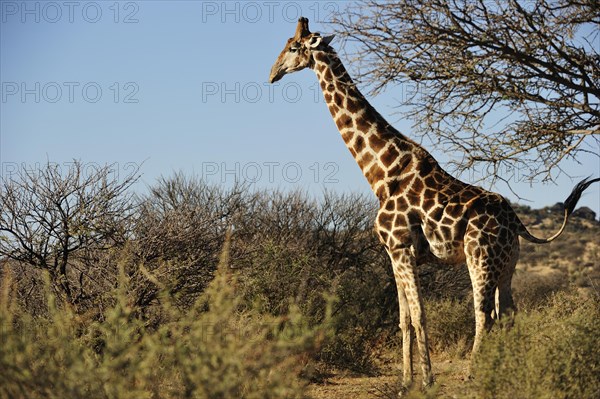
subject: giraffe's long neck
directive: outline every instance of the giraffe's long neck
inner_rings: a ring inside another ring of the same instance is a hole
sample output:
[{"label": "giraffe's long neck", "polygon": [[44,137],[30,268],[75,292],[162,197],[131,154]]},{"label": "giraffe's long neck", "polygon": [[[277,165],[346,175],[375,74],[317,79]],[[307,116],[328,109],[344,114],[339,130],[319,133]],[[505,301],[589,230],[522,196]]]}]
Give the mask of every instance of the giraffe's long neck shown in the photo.
[{"label": "giraffe's long neck", "polygon": [[332,49],[328,47],[327,51],[315,51],[314,56],[314,63],[313,68],[317,75],[326,103],[347,147],[357,162],[376,195],[382,200],[391,194],[394,188],[389,186],[395,184],[414,158],[414,154],[422,149],[419,145],[401,134],[382,117],[364,97],[350,77],[339,58]]}]

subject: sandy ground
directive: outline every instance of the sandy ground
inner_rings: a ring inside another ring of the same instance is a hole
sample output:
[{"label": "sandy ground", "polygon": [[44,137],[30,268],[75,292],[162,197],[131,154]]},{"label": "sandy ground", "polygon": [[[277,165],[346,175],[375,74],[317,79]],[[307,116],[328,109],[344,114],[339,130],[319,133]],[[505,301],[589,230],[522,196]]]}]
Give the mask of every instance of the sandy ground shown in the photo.
[{"label": "sandy ground", "polygon": [[[399,388],[400,376],[401,372],[399,367],[390,367],[376,376],[359,376],[340,373],[328,379],[324,384],[311,384],[309,393],[316,399],[352,399],[395,398]],[[431,393],[440,398],[457,398],[459,393],[464,393],[464,386],[469,382],[465,380],[467,374],[468,360],[439,360],[432,357],[432,365],[436,380],[436,384]],[[421,377],[416,373],[415,386],[420,386]],[[415,370],[421,372],[416,363]]]}]

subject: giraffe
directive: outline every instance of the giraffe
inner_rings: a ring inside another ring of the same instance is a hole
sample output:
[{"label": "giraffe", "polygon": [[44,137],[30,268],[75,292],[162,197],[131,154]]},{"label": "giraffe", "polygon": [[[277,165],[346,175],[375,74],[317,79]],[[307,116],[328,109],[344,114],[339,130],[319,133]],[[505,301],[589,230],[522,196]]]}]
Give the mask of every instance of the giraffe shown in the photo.
[{"label": "giraffe", "polygon": [[563,224],[557,233],[546,239],[537,238],[529,233],[508,202],[500,195],[460,181],[444,171],[430,153],[417,143],[402,134],[388,123],[365,98],[358,89],[330,44],[333,37],[309,32],[308,19],[301,17],[298,22],[294,37],[290,38],[271,69],[269,80],[272,84],[287,74],[309,68],[316,73],[325,101],[344,142],[359,166],[380,203],[375,223],[375,230],[391,260],[399,300],[399,319],[403,345],[403,387],[408,388],[413,383],[413,361],[412,356],[413,336],[416,340],[424,387],[434,382],[428,348],[425,313],[416,268],[425,262],[433,260],[439,263],[467,265],[472,285],[476,329],[472,353],[477,353],[484,333],[492,327],[494,320],[516,311],[511,292],[511,282],[519,254],[519,237],[535,243],[549,243],[563,232],[568,219],[583,191],[591,184],[600,179],[585,179],[577,184],[565,202]]}]

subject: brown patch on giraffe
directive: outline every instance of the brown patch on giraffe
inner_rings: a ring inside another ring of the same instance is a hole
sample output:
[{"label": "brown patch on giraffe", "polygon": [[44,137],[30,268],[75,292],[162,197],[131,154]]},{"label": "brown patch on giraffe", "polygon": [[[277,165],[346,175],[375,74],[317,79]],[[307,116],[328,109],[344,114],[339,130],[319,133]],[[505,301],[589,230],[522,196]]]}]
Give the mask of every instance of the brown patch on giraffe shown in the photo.
[{"label": "brown patch on giraffe", "polygon": [[415,174],[413,173],[409,173],[401,177],[400,182],[400,186],[405,190],[408,188],[412,181],[415,177]]},{"label": "brown patch on giraffe", "polygon": [[442,192],[440,192],[437,198],[438,202],[439,203],[443,205],[445,207],[449,202],[449,197],[445,194]]},{"label": "brown patch on giraffe", "polygon": [[331,70],[327,69],[324,74],[323,79],[328,80],[326,81],[331,81],[333,80],[333,76],[331,72]]},{"label": "brown patch on giraffe", "polygon": [[469,201],[474,198],[477,194],[474,190],[465,190],[461,191],[459,196],[459,200],[461,203],[465,203]]},{"label": "brown patch on giraffe", "polygon": [[354,143],[354,147],[357,152],[358,153],[362,152],[362,151],[365,147],[365,141],[363,137],[361,136],[357,136]]},{"label": "brown patch on giraffe", "polygon": [[335,121],[338,128],[340,130],[347,128],[351,128],[353,125],[353,121],[351,117],[350,116],[346,114],[342,114]]},{"label": "brown patch on giraffe", "polygon": [[329,63],[329,59],[326,53],[322,52],[315,52],[314,54],[314,58],[319,61],[323,62],[327,64]]},{"label": "brown patch on giraffe", "polygon": [[[437,185],[435,180],[433,176],[429,175],[430,176],[425,177],[424,182],[425,186],[428,187],[436,187]],[[427,193],[425,193],[425,196],[427,196]]]},{"label": "brown patch on giraffe", "polygon": [[403,237],[402,238],[403,243],[410,236],[408,232],[405,227],[409,225],[409,217],[401,213],[397,213],[394,221],[394,225],[397,226],[401,226],[396,232],[400,231],[401,234],[398,234],[399,237]]},{"label": "brown patch on giraffe", "polygon": [[414,148],[413,147],[413,146],[409,144],[410,143],[403,141],[401,141],[395,144],[397,145],[399,151],[404,152],[412,152]]},{"label": "brown patch on giraffe", "polygon": [[451,204],[446,207],[445,211],[449,216],[454,218],[458,218],[462,212],[462,206],[458,204]]},{"label": "brown patch on giraffe", "polygon": [[444,225],[450,226],[453,225],[455,221],[451,218],[447,216],[445,216],[441,219],[440,223]]},{"label": "brown patch on giraffe", "polygon": [[429,212],[436,204],[436,202],[434,198],[431,198],[425,197],[423,201],[422,209],[426,212]]},{"label": "brown patch on giraffe", "polygon": [[436,221],[439,221],[442,217],[444,209],[444,207],[443,206],[439,206],[429,212],[428,217]]},{"label": "brown patch on giraffe", "polygon": [[385,230],[390,231],[392,227],[394,218],[394,213],[380,212],[378,216],[377,221],[378,227],[379,227]]},{"label": "brown patch on giraffe", "polygon": [[417,211],[412,210],[407,214],[408,224],[411,226],[416,226],[420,225],[421,221],[420,216]]},{"label": "brown patch on giraffe", "polygon": [[395,179],[388,183],[390,197],[395,195],[402,190],[401,189],[401,188],[399,180]]},{"label": "brown patch on giraffe", "polygon": [[406,154],[388,170],[388,175],[389,177],[396,176],[400,176],[403,171],[406,170],[410,170],[411,168],[412,163],[413,159],[411,154]]},{"label": "brown patch on giraffe", "polygon": [[456,184],[449,184],[451,179],[449,179],[449,176],[444,173],[437,173],[435,174],[434,175],[435,181],[440,185],[442,185],[447,186],[449,191],[456,191],[460,190],[460,186],[458,188]]},{"label": "brown patch on giraffe", "polygon": [[333,96],[333,100],[335,104],[341,107],[342,107],[343,103],[343,99],[339,92],[336,91]]},{"label": "brown patch on giraffe", "polygon": [[372,134],[369,138],[369,143],[371,147],[375,152],[379,152],[387,143],[387,141],[383,140],[376,134]]},{"label": "brown patch on giraffe", "polygon": [[362,155],[361,162],[362,162],[366,165],[373,161],[374,157],[370,152],[364,152]]},{"label": "brown patch on giraffe", "polygon": [[330,94],[326,92],[324,94],[324,98],[326,102],[326,103],[330,103],[332,99],[332,98],[331,94]]},{"label": "brown patch on giraffe", "polygon": [[343,74],[347,74],[346,73],[345,69],[341,63],[342,62],[337,62],[332,68],[333,72],[336,76],[340,76],[340,78]]},{"label": "brown patch on giraffe", "polygon": [[378,229],[377,232],[379,236],[380,240],[383,244],[386,244],[389,238],[389,236],[387,232],[383,231],[380,229]]},{"label": "brown patch on giraffe", "polygon": [[409,204],[406,198],[402,196],[396,199],[396,209],[400,211],[407,209],[409,206]]},{"label": "brown patch on giraffe", "polygon": [[347,145],[350,141],[351,141],[354,136],[353,132],[351,130],[347,130],[342,133],[341,132],[342,138]]},{"label": "brown patch on giraffe", "polygon": [[346,109],[353,114],[360,110],[362,106],[359,101],[355,101],[355,100],[349,97],[347,97],[346,100]]},{"label": "brown patch on giraffe", "polygon": [[329,107],[330,111],[334,116],[337,115],[338,112],[340,108],[336,105],[335,104],[331,104]]},{"label": "brown patch on giraffe", "polygon": [[420,195],[424,188],[424,186],[423,181],[419,178],[417,178],[413,183],[413,184],[411,188],[411,193],[415,195]]},{"label": "brown patch on giraffe", "polygon": [[390,212],[394,210],[395,209],[395,205],[394,201],[387,201],[385,207],[386,211],[390,211]]},{"label": "brown patch on giraffe", "polygon": [[357,129],[365,133],[368,131],[371,125],[371,123],[363,116],[361,116],[356,119],[356,125]]},{"label": "brown patch on giraffe", "polygon": [[426,157],[428,158],[423,159],[419,165],[419,172],[421,176],[427,176],[433,170],[433,166],[430,157]]},{"label": "brown patch on giraffe", "polygon": [[489,216],[484,214],[478,218],[478,221],[481,226],[485,226],[488,222],[489,220]]},{"label": "brown patch on giraffe", "polygon": [[362,153],[362,158],[356,160],[361,170],[364,172],[366,169],[371,163],[373,159],[373,157],[370,153],[366,152]]},{"label": "brown patch on giraffe", "polygon": [[388,167],[393,163],[398,160],[399,153],[395,146],[392,145],[388,147],[387,151],[385,151],[379,157],[385,167]]},{"label": "brown patch on giraffe", "polygon": [[366,177],[370,184],[372,184],[382,179],[385,175],[385,174],[384,170],[380,168],[377,164],[375,164],[371,166],[371,167],[365,174]]},{"label": "brown patch on giraffe", "polygon": [[334,86],[332,83],[324,82],[326,81],[321,81],[320,84],[320,86],[325,95],[326,92],[333,93],[334,91]]},{"label": "brown patch on giraffe", "polygon": [[479,235],[479,230],[482,228],[478,224],[473,221],[471,221],[471,225],[469,230],[468,230],[466,235],[472,239],[477,239]]},{"label": "brown patch on giraffe", "polygon": [[385,185],[381,185],[376,189],[375,193],[376,197],[380,200],[380,202],[389,196],[386,193],[386,187]]},{"label": "brown patch on giraffe", "polygon": [[454,226],[454,235],[458,237],[464,236],[464,234],[467,224],[467,219],[463,217],[458,220]]},{"label": "brown patch on giraffe", "polygon": [[425,180],[425,189],[423,193],[423,196],[424,198],[433,200],[437,202],[437,193],[432,189],[428,186],[427,187],[427,183]]}]

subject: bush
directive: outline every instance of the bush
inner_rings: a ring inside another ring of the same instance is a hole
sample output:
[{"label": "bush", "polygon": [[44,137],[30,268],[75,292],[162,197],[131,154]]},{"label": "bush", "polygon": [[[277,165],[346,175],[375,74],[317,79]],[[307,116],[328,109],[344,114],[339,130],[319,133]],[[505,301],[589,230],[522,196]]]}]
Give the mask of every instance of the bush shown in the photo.
[{"label": "bush", "polygon": [[560,292],[552,296],[549,307],[527,314],[522,312],[517,318],[513,329],[497,329],[486,337],[478,354],[474,360],[473,370],[475,375],[473,397],[508,398],[597,398],[600,391],[600,329],[597,324],[600,317],[600,294],[594,293],[590,298],[577,293]]},{"label": "bush", "polygon": [[48,316],[34,318],[9,301],[9,278],[4,276],[0,312],[0,397],[21,398],[73,398],[80,397],[103,398],[304,398],[306,381],[299,377],[306,353],[317,350],[327,330],[311,328],[293,306],[285,317],[272,317],[247,309],[242,311],[235,293],[238,279],[222,266],[209,287],[190,310],[183,312],[173,305],[166,292],[161,292],[162,311],[166,321],[156,329],[148,328],[142,319],[138,318],[127,293],[127,278],[122,274],[119,281],[119,287],[114,293],[114,306],[106,310],[104,321],[87,320],[74,312],[71,307],[59,307],[48,289]]},{"label": "bush", "polygon": [[425,302],[429,343],[434,351],[454,355],[463,356],[470,352],[475,331],[474,312],[473,307],[472,298],[466,298],[462,300],[450,299],[444,299],[428,300]]},{"label": "bush", "polygon": [[286,313],[291,296],[302,313],[315,326],[321,323],[325,314],[327,297],[336,297],[332,319],[333,337],[314,358],[329,365],[360,371],[371,371],[374,367],[372,360],[372,348],[389,327],[397,325],[397,307],[395,287],[386,255],[374,234],[372,226],[375,209],[372,202],[361,196],[326,194],[319,203],[298,192],[277,193],[258,193],[252,202],[252,206],[235,225],[233,246],[237,249],[236,254],[245,254],[231,261],[241,271],[240,292],[248,306],[258,305],[262,311],[275,315]]}]

